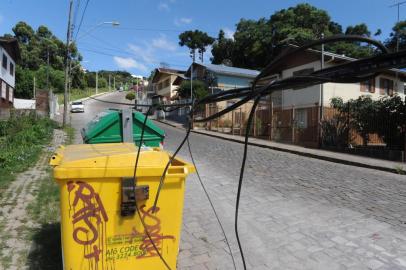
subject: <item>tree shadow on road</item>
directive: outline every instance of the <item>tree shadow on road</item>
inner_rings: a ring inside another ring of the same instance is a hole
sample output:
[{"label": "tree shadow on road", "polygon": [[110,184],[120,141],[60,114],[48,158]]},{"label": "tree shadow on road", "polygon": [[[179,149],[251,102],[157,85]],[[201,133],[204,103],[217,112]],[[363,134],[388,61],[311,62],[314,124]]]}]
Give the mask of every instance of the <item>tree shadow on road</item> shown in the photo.
[{"label": "tree shadow on road", "polygon": [[62,262],[61,232],[60,227],[60,223],[53,223],[51,224],[43,224],[42,227],[35,232],[32,239],[33,241],[28,257],[28,265],[30,270],[58,270],[63,269]]}]

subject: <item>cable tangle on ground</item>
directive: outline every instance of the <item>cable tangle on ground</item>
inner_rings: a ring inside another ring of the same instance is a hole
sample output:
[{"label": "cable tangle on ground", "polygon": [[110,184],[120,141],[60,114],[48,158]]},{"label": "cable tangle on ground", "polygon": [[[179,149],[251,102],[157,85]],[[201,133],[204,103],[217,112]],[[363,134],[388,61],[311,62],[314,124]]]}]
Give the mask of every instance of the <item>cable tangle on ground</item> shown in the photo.
[{"label": "cable tangle on ground", "polygon": [[[192,162],[196,166],[190,147],[189,138],[192,127],[192,122],[206,122],[218,118],[252,100],[255,100],[250,111],[246,127],[243,153],[236,198],[234,225],[235,233],[244,269],[247,269],[243,250],[238,231],[238,218],[243,179],[248,149],[248,141],[255,110],[262,98],[270,95],[275,91],[279,90],[306,87],[330,82],[343,83],[355,83],[365,81],[369,79],[374,78],[387,69],[396,68],[402,68],[406,67],[406,50],[392,53],[383,45],[378,41],[363,36],[345,35],[338,35],[311,42],[309,44],[293,49],[287,50],[266,66],[254,80],[251,87],[241,88],[225,91],[210,95],[191,103],[181,104],[169,104],[135,105],[139,107],[148,107],[148,111],[143,124],[139,148],[143,143],[143,136],[147,118],[151,108],[159,109],[165,112],[175,111],[185,107],[191,106],[188,118],[188,123],[185,136],[175,151],[170,157],[161,176],[158,188],[154,200],[153,209],[156,209],[158,203],[161,190],[164,185],[167,171],[174,159],[187,141]],[[377,47],[376,54],[370,57],[315,71],[310,74],[303,76],[294,76],[287,78],[266,81],[273,73],[279,64],[284,62],[287,58],[311,48],[324,44],[332,43],[341,41],[350,42],[363,42]],[[212,115],[199,119],[192,119],[198,107],[208,104],[228,100],[238,100],[233,104],[226,108]],[[236,269],[234,258],[222,225],[207,191],[198,173],[199,180],[213,209],[218,222],[221,228],[232,257],[234,269]],[[149,238],[153,246],[160,258],[168,269],[170,268],[153,242],[151,238]],[[134,104],[111,102],[93,98],[95,100],[120,105],[125,105],[134,106]],[[134,169],[134,178],[136,173],[140,151],[138,151]],[[145,226],[143,226],[147,235],[149,234]]]}]

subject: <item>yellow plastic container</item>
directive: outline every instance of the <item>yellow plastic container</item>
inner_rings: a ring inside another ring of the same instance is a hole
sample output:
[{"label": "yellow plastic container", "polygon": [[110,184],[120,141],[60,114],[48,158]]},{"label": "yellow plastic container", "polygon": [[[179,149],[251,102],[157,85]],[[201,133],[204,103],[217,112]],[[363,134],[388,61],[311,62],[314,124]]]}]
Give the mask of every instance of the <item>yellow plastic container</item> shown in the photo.
[{"label": "yellow plastic container", "polygon": [[54,166],[54,177],[60,186],[62,246],[64,269],[71,270],[103,270],[107,269],[126,270],[154,270],[167,269],[159,257],[147,235],[138,215],[133,206],[136,201],[147,230],[155,244],[171,269],[176,269],[176,265],[179,248],[184,196],[185,178],[189,174],[196,171],[192,165],[176,158],[168,170],[155,213],[152,208],[160,178],[169,159],[169,154],[158,149],[142,150],[140,154],[135,185],[132,180],[137,149],[134,144],[120,143],[113,144],[73,145],[59,148],[51,159],[50,164]]}]

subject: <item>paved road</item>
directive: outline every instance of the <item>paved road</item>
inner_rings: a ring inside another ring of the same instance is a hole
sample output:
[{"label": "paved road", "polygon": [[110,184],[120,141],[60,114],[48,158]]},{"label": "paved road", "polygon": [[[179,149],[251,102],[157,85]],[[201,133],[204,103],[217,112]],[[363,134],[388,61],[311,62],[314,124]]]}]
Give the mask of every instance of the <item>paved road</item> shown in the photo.
[{"label": "paved road", "polygon": [[[240,235],[245,253],[248,269],[381,269],[406,269],[406,177],[384,172],[337,164],[257,147],[250,147],[241,201],[240,216]],[[187,180],[182,238],[179,260],[179,269],[232,269],[232,265],[223,237],[195,175]],[[235,196],[242,152],[242,145],[201,135],[193,134],[191,138],[192,149],[200,172],[225,227],[238,263],[238,269],[242,269],[233,230]],[[182,138],[183,131],[159,123],[167,134],[165,149],[173,151]],[[89,101],[86,114],[73,114],[72,122],[75,127],[83,126],[89,112],[97,112],[106,106]],[[180,153],[181,157],[190,160],[187,150],[183,149]],[[108,100],[122,99],[122,94],[112,94]]]},{"label": "paved road", "polygon": [[[92,99],[84,101],[85,107],[85,113],[71,113],[70,116],[71,124],[75,129],[75,143],[82,143],[82,138],[80,132],[82,128],[86,127],[87,123],[91,121],[97,114],[110,108],[124,108],[128,106],[119,105],[100,102]],[[115,92],[109,93],[95,98],[99,99],[109,101],[124,103],[129,103],[130,101],[125,99],[125,92]]]}]

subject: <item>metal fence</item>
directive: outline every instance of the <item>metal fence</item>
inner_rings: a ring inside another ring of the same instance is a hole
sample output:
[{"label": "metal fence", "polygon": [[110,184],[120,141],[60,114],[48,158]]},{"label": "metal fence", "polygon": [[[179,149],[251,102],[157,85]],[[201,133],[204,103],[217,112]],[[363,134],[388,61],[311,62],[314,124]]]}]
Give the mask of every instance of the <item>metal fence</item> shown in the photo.
[{"label": "metal fence", "polygon": [[[273,141],[299,145],[314,148],[321,148],[393,160],[405,160],[405,127],[399,127],[394,124],[396,119],[388,121],[380,121],[372,117],[362,124],[355,122],[351,115],[351,107],[347,112],[324,106],[321,119],[321,107],[316,104],[298,107],[276,107],[269,101],[261,101],[256,110],[249,136]],[[236,135],[245,135],[247,122],[252,103],[248,103],[219,118],[206,123],[194,123],[194,127],[202,129]],[[230,102],[220,102],[216,104],[208,104],[199,116],[204,117],[212,115],[230,106]],[[384,134],[379,134],[375,132],[368,132],[368,130],[384,130]]]}]

